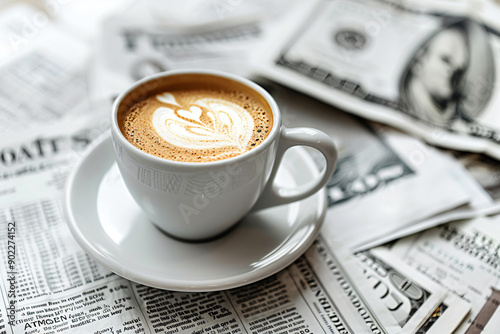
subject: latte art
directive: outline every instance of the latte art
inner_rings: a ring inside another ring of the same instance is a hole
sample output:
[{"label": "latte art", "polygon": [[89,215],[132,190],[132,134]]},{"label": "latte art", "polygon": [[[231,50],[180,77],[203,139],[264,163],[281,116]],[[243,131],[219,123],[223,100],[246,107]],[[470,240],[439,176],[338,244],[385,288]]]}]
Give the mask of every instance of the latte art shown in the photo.
[{"label": "latte art", "polygon": [[174,95],[170,93],[164,93],[155,97],[168,106],[156,108],[152,116],[152,124],[157,133],[166,141],[180,148],[191,149],[224,149],[224,154],[241,153],[245,151],[252,137],[254,126],[254,120],[250,113],[237,104],[219,98],[204,98],[197,100],[190,106],[181,106],[175,99]]},{"label": "latte art", "polygon": [[265,140],[273,126],[272,110],[266,102],[250,89],[242,87],[231,81],[223,82],[212,82],[208,80],[201,82],[200,87],[195,83],[165,85],[162,89],[136,100],[118,113],[118,121],[121,132],[130,143],[148,154],[173,161],[194,162],[211,162],[234,157],[249,151],[258,146]]}]

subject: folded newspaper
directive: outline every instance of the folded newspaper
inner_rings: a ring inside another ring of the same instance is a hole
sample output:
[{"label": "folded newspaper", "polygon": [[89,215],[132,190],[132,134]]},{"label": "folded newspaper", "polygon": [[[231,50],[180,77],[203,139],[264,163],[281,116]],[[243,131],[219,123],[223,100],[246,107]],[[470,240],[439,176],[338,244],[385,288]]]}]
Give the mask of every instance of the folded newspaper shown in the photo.
[{"label": "folded newspaper", "polygon": [[490,1],[438,1],[434,3],[426,1],[344,0],[321,0],[308,2],[308,6],[304,6],[302,18],[292,27],[278,32],[255,64],[255,73],[277,81],[367,119],[388,124],[423,138],[429,143],[451,149],[485,153],[500,160],[500,88],[498,81],[500,70],[500,6]]},{"label": "folded newspaper", "polygon": [[95,58],[91,67],[91,96],[99,98],[115,96],[137,80],[149,75],[163,71],[187,68],[198,68],[220,70],[245,76],[249,74],[251,60],[262,48],[267,39],[273,37],[273,32],[281,26],[289,26],[302,11],[302,1],[278,0],[271,1],[257,0],[248,1],[232,0],[213,1],[193,0],[185,2],[144,0],[136,2],[132,5],[111,15],[103,21],[101,32],[97,39]]}]

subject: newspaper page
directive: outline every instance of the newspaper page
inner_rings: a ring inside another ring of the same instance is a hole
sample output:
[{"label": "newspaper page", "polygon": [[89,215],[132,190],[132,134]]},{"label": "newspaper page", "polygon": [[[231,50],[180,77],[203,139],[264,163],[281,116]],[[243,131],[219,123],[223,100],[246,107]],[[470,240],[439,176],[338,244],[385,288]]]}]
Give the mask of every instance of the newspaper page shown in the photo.
[{"label": "newspaper page", "polygon": [[498,61],[500,53],[500,6],[490,1],[437,1],[395,1],[373,0],[366,1],[332,0],[319,0],[304,7],[302,19],[291,29],[280,31],[255,64],[255,72],[318,98],[364,118],[388,124],[423,138],[429,143],[452,149],[485,153],[500,160],[500,117],[498,112],[500,104],[498,78],[500,73]]},{"label": "newspaper page", "polygon": [[455,219],[471,218],[487,210],[498,211],[498,205],[460,164],[437,150],[426,145],[420,141],[405,134],[386,127],[376,126],[361,119],[342,112],[327,104],[268,81],[259,82],[267,89],[276,100],[282,113],[285,126],[309,126],[322,130],[333,138],[338,146],[339,158],[336,171],[327,186],[328,210],[323,229],[324,234],[343,241],[345,247],[357,249],[366,248],[368,244],[378,244]]},{"label": "newspaper page", "polygon": [[234,0],[206,1],[194,0],[185,2],[173,1],[141,1],[107,18],[103,23],[91,69],[91,96],[98,98],[105,98],[115,96],[137,80],[149,75],[162,71],[187,68],[198,68],[220,70],[246,76],[249,70],[250,61],[261,49],[267,39],[273,37],[272,32],[279,26],[290,26],[301,12],[303,3],[297,0],[277,0],[273,1],[253,0]]},{"label": "newspaper page", "polygon": [[0,132],[4,134],[11,133],[50,123],[65,117],[71,117],[89,108],[85,68],[89,55],[89,48],[78,39],[61,31],[48,22],[48,17],[42,10],[20,4],[1,12],[0,21],[0,74],[2,78],[2,84],[0,88]]},{"label": "newspaper page", "polygon": [[488,328],[490,333],[494,329],[498,330],[497,324],[500,313],[498,307],[500,299],[499,265],[498,252],[500,245],[499,215],[488,218],[484,217],[447,224],[407,237],[387,246],[389,255],[393,258],[402,260],[429,278],[446,288],[452,293],[470,302],[472,308],[464,323],[458,329],[455,333],[478,333],[482,330]]}]

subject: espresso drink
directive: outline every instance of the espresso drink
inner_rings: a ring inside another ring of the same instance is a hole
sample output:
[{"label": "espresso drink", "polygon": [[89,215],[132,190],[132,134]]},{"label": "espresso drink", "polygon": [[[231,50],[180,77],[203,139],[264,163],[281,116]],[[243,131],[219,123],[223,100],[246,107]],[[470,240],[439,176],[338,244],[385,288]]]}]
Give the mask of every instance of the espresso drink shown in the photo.
[{"label": "espresso drink", "polygon": [[251,89],[231,80],[200,75],[191,77],[181,76],[182,80],[178,80],[174,77],[165,82],[159,82],[151,92],[137,100],[132,98],[126,107],[119,110],[118,121],[121,131],[130,143],[148,154],[174,161],[193,162],[206,162],[220,160],[240,155],[256,147],[266,138],[272,127],[273,121],[272,112],[266,101]]}]

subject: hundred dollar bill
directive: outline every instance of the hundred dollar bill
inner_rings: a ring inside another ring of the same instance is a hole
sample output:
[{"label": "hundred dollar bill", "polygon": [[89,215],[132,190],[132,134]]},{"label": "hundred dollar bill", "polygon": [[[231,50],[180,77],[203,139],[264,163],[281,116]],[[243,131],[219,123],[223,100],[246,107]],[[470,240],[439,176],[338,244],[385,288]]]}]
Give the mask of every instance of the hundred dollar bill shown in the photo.
[{"label": "hundred dollar bill", "polygon": [[471,312],[455,333],[480,333],[483,328],[494,328],[500,316],[500,279],[500,258],[499,254],[500,244],[500,215],[489,218],[479,218],[457,222],[437,227],[399,240],[395,243],[384,247],[389,249],[390,256],[395,259],[402,260],[455,295],[471,303]]},{"label": "hundred dollar bill", "polygon": [[438,1],[434,7],[422,7],[419,1],[410,2],[373,0],[322,0],[304,8],[304,17],[291,29],[277,33],[276,38],[255,64],[256,73],[287,85],[362,117],[391,125],[423,138],[429,143],[458,150],[486,153],[500,160],[500,91],[498,82],[500,51],[500,8],[497,4],[469,5],[462,1],[448,2]]},{"label": "hundred dollar bill", "polygon": [[[421,230],[456,219],[470,218],[476,215],[479,209],[491,209],[495,203],[463,167],[455,161],[438,150],[425,144],[419,140],[386,126],[375,125],[360,118],[341,112],[331,105],[323,103],[306,95],[298,93],[272,82],[262,80],[258,82],[276,99],[283,116],[283,121],[286,126],[308,126],[322,130],[333,138],[337,144],[339,155],[336,171],[327,185],[328,209],[322,231],[329,238],[342,240],[342,247],[356,249],[372,247]],[[322,155],[312,150],[311,154],[317,153],[319,166],[323,160]]]},{"label": "hundred dollar bill", "polygon": [[481,154],[464,152],[446,150],[444,151],[450,154],[466,168],[493,200],[500,203],[500,166],[497,161],[487,156]]},{"label": "hundred dollar bill", "polygon": [[330,241],[321,236],[305,254],[305,258],[309,263],[329,294],[335,297],[335,301],[341,308],[344,317],[351,317],[349,323],[364,324],[364,332],[379,333],[415,333],[426,321],[446,297],[446,290],[440,287],[400,262],[400,268],[388,263],[383,259],[366,252],[354,254],[346,252]]},{"label": "hundred dollar bill", "polygon": [[358,268],[361,270],[365,280],[358,279],[357,281],[360,286],[365,289],[365,294],[373,302],[381,302],[391,313],[401,327],[406,333],[415,332],[434,311],[437,306],[441,304],[447,294],[430,281],[422,277],[416,276],[409,270],[404,270],[404,267],[398,268],[392,263],[387,262],[381,257],[366,251],[357,253],[354,255],[357,260]]}]

